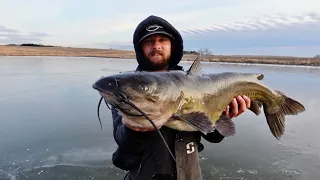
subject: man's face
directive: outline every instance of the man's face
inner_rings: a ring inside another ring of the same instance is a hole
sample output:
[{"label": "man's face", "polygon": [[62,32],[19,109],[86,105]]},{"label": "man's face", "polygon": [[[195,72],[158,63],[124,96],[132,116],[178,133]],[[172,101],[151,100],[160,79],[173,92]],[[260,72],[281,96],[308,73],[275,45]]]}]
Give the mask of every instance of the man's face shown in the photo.
[{"label": "man's face", "polygon": [[142,49],[144,56],[149,60],[148,64],[149,62],[150,69],[159,70],[164,70],[168,67],[169,61],[171,54],[171,40],[167,36],[159,34],[155,34],[150,36],[143,40],[142,45]]}]

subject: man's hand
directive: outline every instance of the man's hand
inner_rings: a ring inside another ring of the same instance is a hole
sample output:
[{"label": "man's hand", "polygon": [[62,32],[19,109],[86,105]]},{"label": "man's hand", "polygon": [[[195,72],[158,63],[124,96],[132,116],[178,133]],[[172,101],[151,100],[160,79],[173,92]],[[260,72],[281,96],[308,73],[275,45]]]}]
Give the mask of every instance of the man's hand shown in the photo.
[{"label": "man's hand", "polygon": [[[237,97],[233,99],[231,103],[227,106],[225,111],[224,114],[230,117],[230,118],[239,116],[241,114],[246,111],[246,109],[250,108],[251,100],[246,96],[237,96]],[[230,108],[231,106],[231,110],[230,112]]]}]

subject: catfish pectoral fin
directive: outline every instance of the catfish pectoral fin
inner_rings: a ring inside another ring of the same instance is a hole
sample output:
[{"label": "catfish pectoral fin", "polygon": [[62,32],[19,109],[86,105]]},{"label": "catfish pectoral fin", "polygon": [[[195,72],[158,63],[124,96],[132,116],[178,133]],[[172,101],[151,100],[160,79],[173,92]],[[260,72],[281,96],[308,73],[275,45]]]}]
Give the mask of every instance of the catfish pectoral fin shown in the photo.
[{"label": "catfish pectoral fin", "polygon": [[255,114],[258,116],[261,112],[262,103],[260,101],[256,100],[251,100],[251,104],[249,110],[250,110]]},{"label": "catfish pectoral fin", "polygon": [[220,134],[226,137],[230,136],[234,136],[236,133],[235,125],[231,119],[227,116],[223,115],[221,115],[219,119],[216,122],[216,123],[215,127]]},{"label": "catfish pectoral fin", "polygon": [[266,104],[264,104],[264,110],[268,125],[274,137],[275,136],[278,140],[284,134],[285,126],[285,115],[296,115],[301,112],[302,112],[306,109],[305,108],[302,104],[295,100],[286,96],[282,93],[279,91],[275,91],[278,93],[282,95],[284,99],[283,104],[279,104],[280,108],[277,109],[279,110],[275,112],[269,109],[274,109]]},{"label": "catfish pectoral fin", "polygon": [[210,133],[214,131],[215,129],[215,128],[212,121],[210,119],[206,114],[199,112],[192,112],[192,113],[177,115],[173,115],[172,118],[176,120],[180,120],[185,122],[193,127],[204,134]]}]

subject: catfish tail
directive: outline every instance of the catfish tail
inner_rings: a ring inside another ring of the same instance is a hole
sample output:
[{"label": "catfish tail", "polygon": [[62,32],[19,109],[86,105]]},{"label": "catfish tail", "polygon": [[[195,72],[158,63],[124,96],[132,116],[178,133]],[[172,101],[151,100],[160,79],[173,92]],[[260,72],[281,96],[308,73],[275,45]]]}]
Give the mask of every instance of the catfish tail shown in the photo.
[{"label": "catfish tail", "polygon": [[286,96],[281,92],[280,91],[276,91],[283,99],[281,104],[279,104],[279,106],[276,111],[271,107],[270,108],[267,104],[263,104],[263,106],[268,125],[274,137],[275,136],[278,140],[284,134],[285,126],[285,115],[296,115],[301,112],[305,111],[305,107],[302,104],[295,100]]}]

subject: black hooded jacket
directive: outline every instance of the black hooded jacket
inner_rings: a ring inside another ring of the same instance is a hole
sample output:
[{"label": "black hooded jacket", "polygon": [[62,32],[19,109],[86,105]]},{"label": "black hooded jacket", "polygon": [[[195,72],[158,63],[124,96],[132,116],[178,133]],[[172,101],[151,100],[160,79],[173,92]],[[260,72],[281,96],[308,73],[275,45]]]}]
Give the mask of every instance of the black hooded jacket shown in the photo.
[{"label": "black hooded jacket", "polygon": [[[112,158],[114,165],[121,169],[129,171],[129,172],[125,178],[127,180],[135,179],[139,180],[160,179],[175,179],[176,168],[173,160],[161,139],[159,135],[156,131],[142,132],[133,131],[121,123],[121,116],[115,108],[112,108],[113,127],[114,127],[113,135],[118,147]],[[141,33],[148,25],[157,24],[165,28],[170,32],[171,32],[174,38],[172,56],[169,69],[174,70],[183,70],[183,67],[177,65],[180,61],[183,55],[183,42],[180,34],[168,21],[156,16],[150,16],[139,24],[135,31],[133,41],[137,59],[139,65],[136,70],[139,71],[148,69],[144,65],[145,58],[143,56],[138,43],[141,37]],[[218,143],[223,140],[224,137],[216,131],[210,134],[206,135],[199,132],[181,132],[163,126],[160,130],[171,150],[174,154],[174,146],[175,140],[185,133],[193,134],[196,138],[199,151],[202,151],[203,146],[200,142],[201,136],[208,141],[214,143]]]},{"label": "black hooded jacket", "polygon": [[133,43],[136,54],[136,58],[138,62],[139,66],[137,67],[141,70],[148,70],[148,67],[147,67],[145,62],[147,61],[145,57],[144,57],[139,43],[138,43],[141,38],[143,37],[145,29],[150,25],[155,25],[155,24],[163,27],[175,38],[172,42],[172,48],[171,57],[169,65],[169,69],[171,69],[175,68],[177,64],[181,61],[183,54],[183,40],[179,32],[168,22],[166,20],[156,16],[151,15],[140,23],[137,27],[134,33],[133,38]]}]

